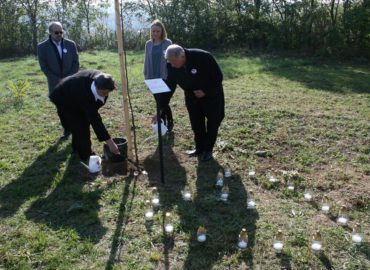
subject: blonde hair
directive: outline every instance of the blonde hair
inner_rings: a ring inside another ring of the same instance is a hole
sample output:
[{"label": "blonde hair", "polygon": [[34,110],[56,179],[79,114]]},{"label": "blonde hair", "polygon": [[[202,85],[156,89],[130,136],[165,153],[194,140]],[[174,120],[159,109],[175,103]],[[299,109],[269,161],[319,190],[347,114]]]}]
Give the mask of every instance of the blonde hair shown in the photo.
[{"label": "blonde hair", "polygon": [[[161,28],[162,32],[161,35],[161,39],[162,41],[167,38],[167,33],[164,25],[160,20],[156,19],[151,23],[151,30],[153,26],[157,26]],[[152,31],[150,31],[150,36],[151,40],[153,40],[152,35]]]}]

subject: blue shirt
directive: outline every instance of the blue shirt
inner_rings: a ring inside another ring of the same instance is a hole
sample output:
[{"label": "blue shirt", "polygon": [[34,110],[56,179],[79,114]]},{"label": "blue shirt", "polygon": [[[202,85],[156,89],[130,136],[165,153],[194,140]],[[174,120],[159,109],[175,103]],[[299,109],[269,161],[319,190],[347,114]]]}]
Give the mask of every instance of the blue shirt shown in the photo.
[{"label": "blue shirt", "polygon": [[160,45],[153,45],[152,50],[152,66],[154,78],[160,78],[160,69],[161,57],[163,56],[162,45],[163,44],[158,44]]}]

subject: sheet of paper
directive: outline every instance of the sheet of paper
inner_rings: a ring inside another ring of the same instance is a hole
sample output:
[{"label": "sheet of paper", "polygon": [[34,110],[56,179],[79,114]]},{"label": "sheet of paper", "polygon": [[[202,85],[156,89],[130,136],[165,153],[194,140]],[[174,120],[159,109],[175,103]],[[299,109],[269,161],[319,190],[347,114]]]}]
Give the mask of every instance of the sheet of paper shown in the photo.
[{"label": "sheet of paper", "polygon": [[163,80],[164,79],[158,78],[160,79],[155,79],[145,80],[145,82],[147,86],[151,92],[152,94],[156,94],[160,93],[169,92],[171,91]]}]

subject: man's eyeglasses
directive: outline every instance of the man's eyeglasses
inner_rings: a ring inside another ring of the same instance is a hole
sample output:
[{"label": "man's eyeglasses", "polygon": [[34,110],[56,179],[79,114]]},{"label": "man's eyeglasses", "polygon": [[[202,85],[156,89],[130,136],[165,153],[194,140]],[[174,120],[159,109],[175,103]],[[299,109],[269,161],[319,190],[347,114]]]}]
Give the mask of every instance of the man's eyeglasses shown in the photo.
[{"label": "man's eyeglasses", "polygon": [[63,31],[55,31],[54,34],[56,35],[63,34]]}]

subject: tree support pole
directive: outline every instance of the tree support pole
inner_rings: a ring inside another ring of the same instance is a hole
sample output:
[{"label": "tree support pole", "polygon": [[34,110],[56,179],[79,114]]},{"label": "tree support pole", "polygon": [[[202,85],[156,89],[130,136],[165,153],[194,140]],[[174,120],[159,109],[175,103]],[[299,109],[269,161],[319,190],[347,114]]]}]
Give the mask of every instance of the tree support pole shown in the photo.
[{"label": "tree support pole", "polygon": [[123,42],[122,27],[121,29],[120,15],[119,0],[115,0],[115,13],[116,33],[118,46],[118,50],[120,62],[120,70],[122,89],[123,102],[124,112],[125,130],[125,134],[127,139],[127,143],[128,159],[133,161],[133,153],[131,128],[129,111],[128,100],[127,83],[127,79],[126,75],[127,73],[125,61],[125,56]]}]

